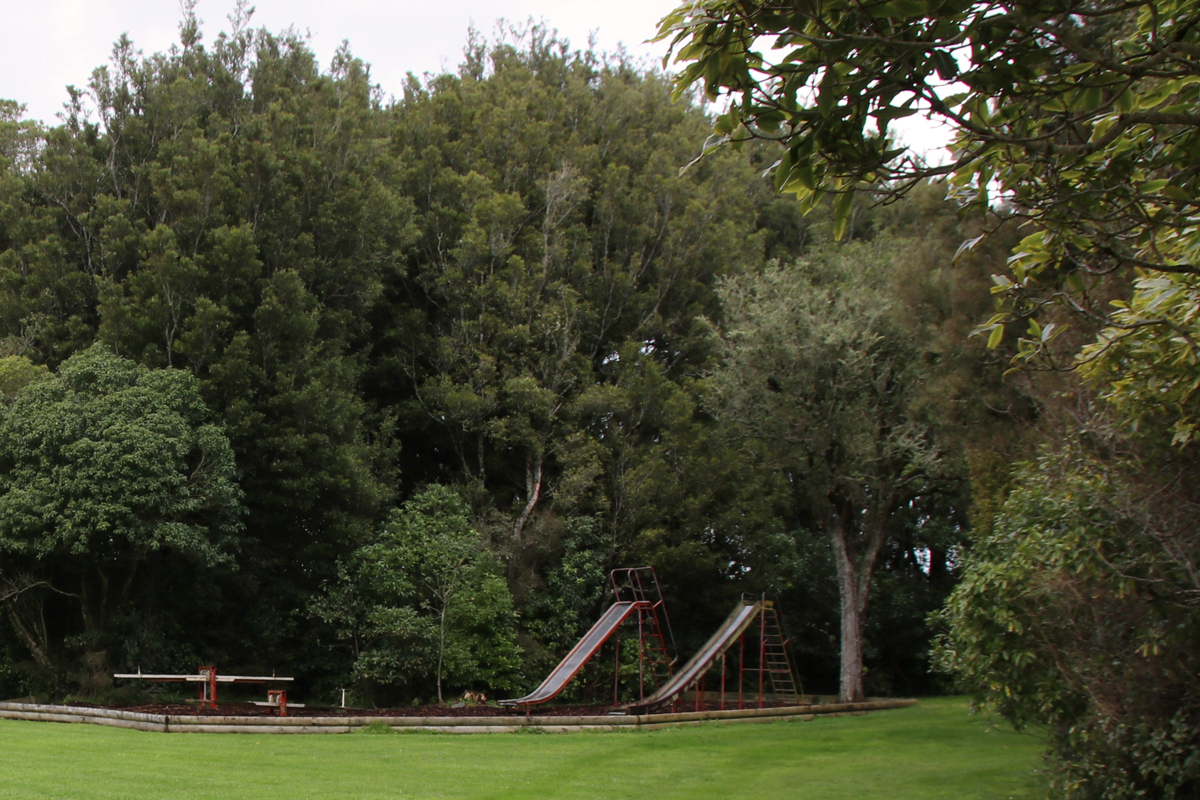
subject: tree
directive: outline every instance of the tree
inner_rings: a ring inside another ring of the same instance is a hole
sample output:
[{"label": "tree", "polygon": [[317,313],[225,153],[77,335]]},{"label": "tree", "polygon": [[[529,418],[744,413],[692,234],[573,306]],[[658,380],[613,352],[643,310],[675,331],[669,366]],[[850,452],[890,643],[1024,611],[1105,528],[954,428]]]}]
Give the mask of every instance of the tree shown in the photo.
[{"label": "tree", "polygon": [[44,669],[54,669],[52,648],[44,617],[23,613],[38,593],[55,592],[78,605],[84,637],[92,648],[102,649],[113,635],[115,619],[125,607],[149,557],[160,552],[210,565],[231,561],[240,527],[241,493],[237,485],[233,453],[221,428],[214,424],[193,377],[179,370],[151,370],[119,357],[99,344],[67,360],[55,374],[22,388],[0,422],[0,573],[10,585],[3,599],[11,622]]},{"label": "tree", "polygon": [[238,572],[211,577],[212,605],[173,606],[165,616],[174,622],[202,607],[213,645],[241,660],[297,661],[307,649],[295,615],[343,555],[365,542],[392,499],[396,446],[386,414],[374,414],[358,387],[373,344],[368,317],[411,238],[410,203],[397,192],[396,163],[387,147],[388,120],[363,64],[342,48],[325,72],[299,37],[251,29],[248,6],[239,3],[227,31],[206,42],[190,5],[186,5],[177,48],[144,56],[124,37],[115,44],[110,62],[94,71],[86,87],[73,92],[63,124],[42,132],[10,124],[11,107],[0,108],[0,141],[36,133],[35,146],[23,149],[29,168],[6,167],[0,174],[0,334],[4,350],[53,367],[97,340],[144,366],[183,368],[198,378],[201,394],[222,424],[236,454],[247,511]]},{"label": "tree", "polygon": [[[709,98],[728,93],[729,109],[717,119],[715,144],[763,137],[781,142],[784,152],[774,168],[775,185],[811,206],[824,194],[835,193],[840,225],[844,225],[854,192],[864,184],[894,197],[928,177],[948,176],[966,206],[986,210],[997,187],[1012,213],[1036,224],[1015,250],[1009,277],[998,278],[997,290],[1010,306],[987,325],[995,345],[1013,316],[1029,316],[1051,299],[1086,317],[1105,318],[1105,277],[1136,268],[1191,278],[1200,272],[1200,236],[1194,223],[1200,199],[1200,177],[1192,167],[1200,136],[1196,107],[1200,94],[1200,4],[1193,0],[1134,6],[1115,0],[1088,3],[939,0],[870,0],[833,4],[706,0],[681,6],[662,21],[659,34],[687,65],[676,79],[677,93],[700,81]],[[920,113],[948,123],[957,134],[949,163],[931,166],[896,145],[888,134],[893,120]],[[1055,329],[1034,323],[1022,341],[1027,358],[1043,355]],[[1170,326],[1152,315],[1142,320],[1114,320],[1126,333]]]},{"label": "tree", "polygon": [[1056,786],[1072,798],[1190,797],[1200,785],[1200,693],[1197,685],[1200,588],[1195,566],[1200,558],[1200,538],[1194,529],[1198,503],[1195,454],[1173,451],[1162,421],[1147,424],[1136,434],[1104,403],[1088,410],[1086,430],[1069,432],[1018,469],[1013,488],[990,526],[977,531],[960,581],[940,617],[945,627],[936,648],[937,666],[962,681],[978,702],[991,704],[1018,727],[1032,723],[1052,725]]},{"label": "tree", "polygon": [[718,313],[712,287],[716,275],[759,262],[749,160],[731,154],[682,177],[676,166],[708,124],[700,108],[669,104],[669,85],[660,75],[640,73],[623,60],[572,50],[539,25],[490,45],[475,39],[460,73],[411,83],[395,112],[394,144],[403,162],[403,187],[417,204],[418,243],[405,274],[397,274],[388,291],[395,304],[412,303],[412,314],[379,316],[377,394],[382,402],[399,406],[416,443],[403,456],[443,479],[477,485],[507,519],[513,551],[537,545],[525,535],[543,510],[589,514],[595,509],[556,508],[558,487],[582,475],[565,476],[566,444],[580,435],[575,403],[589,387],[604,380],[605,365],[629,344],[665,366],[673,379],[696,374],[712,351],[698,315]]},{"label": "tree", "polygon": [[357,678],[382,686],[421,686],[420,675],[433,671],[438,703],[443,703],[443,684],[447,678],[457,686],[482,686],[500,690],[510,688],[519,655],[514,643],[512,600],[494,558],[484,549],[482,537],[469,523],[467,506],[451,488],[433,484],[390,514],[375,540],[356,551],[341,570],[341,581],[325,596],[312,601],[313,613],[338,627],[341,638],[354,641]]},{"label": "tree", "polygon": [[920,360],[912,334],[899,325],[882,280],[889,256],[866,245],[814,255],[810,261],[728,281],[723,287],[725,361],[713,374],[717,416],[763,447],[774,464],[785,473],[799,520],[823,532],[832,547],[839,591],[841,628],[841,697],[847,702],[863,697],[864,620],[877,561],[902,506],[930,490],[941,468],[942,455],[919,416]]}]

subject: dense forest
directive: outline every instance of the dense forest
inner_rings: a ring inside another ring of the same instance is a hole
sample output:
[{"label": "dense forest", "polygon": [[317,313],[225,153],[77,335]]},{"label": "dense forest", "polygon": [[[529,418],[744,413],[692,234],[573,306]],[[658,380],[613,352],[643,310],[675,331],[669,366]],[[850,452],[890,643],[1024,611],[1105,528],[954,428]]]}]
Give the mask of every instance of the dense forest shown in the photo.
[{"label": "dense forest", "polygon": [[[968,523],[968,430],[1006,423],[986,410],[1013,404],[1000,380],[1001,360],[967,335],[991,307],[985,282],[1003,248],[950,264],[964,231],[938,186],[888,209],[863,201],[847,243],[833,243],[828,212],[806,216],[759,178],[765,152],[723,153],[681,173],[712,123],[696,102],[672,103],[669,79],[604,54],[574,51],[537,26],[492,44],[473,37],[458,72],[410,80],[401,99],[382,103],[364,65],[344,50],[325,73],[301,40],[241,27],[207,45],[189,18],[174,52],[143,57],[122,40],[57,128],[35,129],[10,109],[6,123],[0,311],[8,379],[0,502],[7,694],[102,690],[114,669],[188,670],[208,662],[295,671],[311,696],[353,684],[363,701],[405,702],[435,693],[440,646],[412,532],[426,523],[464,532],[474,601],[453,615],[443,680],[452,690],[516,691],[556,661],[600,612],[608,569],[643,564],[657,568],[681,650],[695,649],[744,591],[780,596],[812,691],[838,691],[839,616],[836,559],[820,521],[825,485],[862,472],[867,485],[834,487],[852,504],[863,491],[891,493],[861,524],[875,526],[876,603],[864,604],[866,691],[929,692],[927,616],[945,599]],[[804,462],[833,439],[846,462],[816,471]],[[812,414],[826,421],[795,441],[786,429]],[[864,427],[875,418],[894,429],[885,443]],[[790,346],[762,352],[778,336]]]},{"label": "dense forest", "polygon": [[[680,654],[692,653],[744,592],[778,597],[808,692],[855,698],[968,688],[1016,721],[1058,725],[1065,787],[1117,750],[1186,754],[1196,716],[1194,466],[1196,286],[1184,252],[1146,261],[1169,244],[1113,235],[1102,213],[1072,217],[1029,169],[1000,163],[995,139],[956,175],[918,162],[889,173],[885,135],[862,135],[869,103],[853,129],[854,72],[823,73],[844,100],[808,112],[744,82],[719,25],[793,25],[770,16],[721,19],[715,3],[694,25],[682,9],[663,26],[697,63],[675,77],[606,53],[575,50],[539,25],[468,40],[458,72],[410,78],[399,98],[386,99],[347,46],[324,71],[300,38],[253,29],[242,11],[209,43],[189,12],[171,51],[144,56],[124,37],[53,128],[24,121],[14,101],[0,107],[0,696],[120,698],[113,671],[193,671],[199,663],[294,674],[309,703],[332,702],[341,686],[362,704],[441,702],[468,689],[499,696],[533,687],[601,612],[609,569],[646,565],[658,571]],[[583,677],[571,698],[584,698],[609,676]],[[721,91],[746,92],[744,104],[708,105]],[[1038,154],[1056,181],[1084,180]],[[1083,269],[1089,247],[1106,253],[1103,268]],[[995,180],[1008,191],[1003,203],[985,198]],[[1164,780],[1195,780],[1185,763]],[[797,64],[840,59],[815,50]]]}]

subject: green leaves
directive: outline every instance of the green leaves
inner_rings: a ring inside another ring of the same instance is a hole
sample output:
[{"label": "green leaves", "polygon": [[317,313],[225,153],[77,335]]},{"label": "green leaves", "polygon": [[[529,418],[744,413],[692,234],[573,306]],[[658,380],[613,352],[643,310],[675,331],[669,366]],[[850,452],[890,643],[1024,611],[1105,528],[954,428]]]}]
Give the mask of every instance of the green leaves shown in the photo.
[{"label": "green leaves", "polygon": [[842,240],[845,234],[853,205],[854,193],[852,189],[845,189],[836,196],[834,207],[834,221],[833,234],[836,241]]},{"label": "green leaves", "polygon": [[[241,494],[229,443],[201,400],[197,383],[189,374],[172,370],[150,370],[114,355],[101,345],[66,360],[55,375],[28,384],[18,392],[0,423],[0,551],[30,556],[52,574],[69,575],[92,636],[111,636],[112,615],[124,609],[140,565],[154,553],[163,552],[162,563],[184,558],[209,565],[229,564],[241,526]],[[97,593],[91,584],[95,575],[114,590]]]},{"label": "green leaves", "polygon": [[[1008,4],[893,2],[799,6],[785,14],[771,4],[710,0],[681,6],[664,23],[658,38],[671,40],[682,61],[703,60],[707,92],[729,94],[729,109],[719,123],[732,142],[767,131],[788,149],[774,169],[776,189],[796,195],[807,211],[823,193],[837,193],[835,232],[844,234],[850,187],[866,182],[886,196],[905,193],[922,178],[941,177],[947,170],[908,158],[885,140],[890,121],[920,111],[944,121],[957,131],[950,182],[966,212],[993,213],[998,186],[1007,212],[1022,216],[1036,230],[1014,253],[1011,284],[999,295],[1009,313],[1027,316],[1049,302],[1071,309],[1086,307],[1084,272],[1139,269],[1192,273],[1200,262],[1200,235],[1194,221],[1200,209],[1200,175],[1194,170],[1200,139],[1195,110],[1200,99],[1200,67],[1193,55],[1200,42],[1200,28],[1179,22],[1200,16],[1200,0],[1182,0],[1168,11],[1104,0],[1079,19],[1068,4],[1053,3],[1015,13]],[[776,36],[777,48],[750,85],[719,58],[735,42],[748,42]],[[1026,339],[1021,359],[1034,361],[1048,354],[1040,337]],[[675,79],[679,93],[695,76],[686,70]],[[995,346],[1003,329],[989,322],[987,329]]]},{"label": "green leaves", "polygon": [[434,484],[392,512],[372,542],[358,549],[339,569],[340,579],[327,597],[314,599],[309,612],[338,627],[342,639],[352,640],[357,647],[354,676],[377,692],[427,691],[432,688],[423,676],[433,677],[440,702],[444,677],[455,689],[484,687],[490,691],[513,689],[518,665],[512,598],[492,556],[484,549],[482,537],[469,523],[467,506],[451,488]]},{"label": "green leaves", "polygon": [[[1195,773],[1177,761],[1180,718],[1194,719],[1197,712],[1187,665],[1196,663],[1195,606],[1185,597],[1191,592],[1190,561],[1199,544],[1192,525],[1195,511],[1192,489],[1177,473],[1187,460],[1160,452],[1146,461],[1135,440],[1094,417],[1087,433],[1045,446],[1036,462],[1023,465],[991,531],[977,538],[967,555],[962,579],[937,621],[946,628],[934,651],[938,666],[972,690],[976,703],[992,706],[1015,725],[1047,724],[1063,732],[1050,743],[1057,761],[1052,776],[1059,790],[1069,797],[1149,795],[1165,786],[1185,786]],[[1164,705],[1156,701],[1165,695],[1181,699]]]},{"label": "green leaves", "polygon": [[1173,423],[1175,445],[1184,446],[1193,443],[1200,428],[1200,332],[1200,286],[1193,275],[1144,275],[1137,279],[1132,297],[1129,302],[1117,301],[1111,314],[1112,324],[1101,332],[1096,341],[1084,347],[1078,357],[1081,373],[1134,424],[1144,420]]}]

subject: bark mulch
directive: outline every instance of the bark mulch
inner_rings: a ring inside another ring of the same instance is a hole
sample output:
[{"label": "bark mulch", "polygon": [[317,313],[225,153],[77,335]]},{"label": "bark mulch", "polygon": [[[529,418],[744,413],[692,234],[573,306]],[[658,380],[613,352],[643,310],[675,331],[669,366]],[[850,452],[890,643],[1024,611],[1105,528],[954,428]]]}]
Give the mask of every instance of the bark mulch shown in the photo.
[{"label": "bark mulch", "polygon": [[[490,705],[470,705],[459,707],[433,705],[398,709],[376,708],[372,709],[307,706],[301,708],[289,705],[288,717],[492,717],[525,715],[523,709]],[[273,707],[236,703],[221,703],[215,708],[201,708],[194,704],[181,703],[114,705],[74,703],[78,706],[119,710],[142,713],[167,715],[272,717],[277,714]],[[615,710],[613,706],[587,705],[532,706],[529,711],[532,716],[546,717],[565,716],[604,716]],[[717,701],[707,701],[698,708],[695,702],[683,702],[678,705],[677,711],[718,710],[722,707]],[[724,709],[737,709],[736,698],[731,702],[727,699]],[[773,702],[764,702],[763,707],[781,706],[786,704]],[[745,708],[757,708],[757,703],[746,702]]]},{"label": "bark mulch", "polygon": [[[300,709],[289,704],[287,712],[289,717],[489,717],[523,715],[524,710],[487,705],[464,706],[459,708],[448,706],[429,706],[393,709],[374,709],[306,706]],[[78,706],[119,710],[142,713],[166,715],[272,717],[277,713],[273,707],[234,703],[221,703],[215,708],[201,708],[194,704],[157,704],[111,705],[76,703]],[[612,706],[552,706],[548,707],[534,707],[530,712],[535,716],[604,716],[612,710]]]}]

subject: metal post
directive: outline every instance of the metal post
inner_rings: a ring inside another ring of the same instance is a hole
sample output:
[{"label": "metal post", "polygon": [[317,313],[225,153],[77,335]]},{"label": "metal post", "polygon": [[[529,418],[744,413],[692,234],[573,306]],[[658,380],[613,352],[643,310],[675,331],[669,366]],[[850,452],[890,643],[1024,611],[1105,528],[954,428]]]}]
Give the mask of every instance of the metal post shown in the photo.
[{"label": "metal post", "polygon": [[204,678],[199,687],[199,707],[206,707],[215,708],[217,699],[217,675],[215,666],[200,666],[197,673]]},{"label": "metal post", "polygon": [[639,643],[639,700],[645,700],[644,669],[645,643],[643,625],[643,608],[639,606],[638,611]]},{"label": "metal post", "polygon": [[765,627],[766,619],[765,608],[759,610],[760,620],[760,633],[759,678],[758,705],[760,709],[763,707],[764,692],[765,662],[765,652],[766,632]]},{"label": "metal post", "polygon": [[740,651],[739,658],[738,704],[738,710],[743,709],[744,662],[745,641],[745,632],[739,638],[739,647]]},{"label": "metal post", "polygon": [[720,702],[720,710],[725,710],[725,699],[726,677],[726,652],[722,651],[720,658],[721,658],[721,679]]},{"label": "metal post", "polygon": [[620,664],[620,637],[619,632],[614,638],[615,644],[614,667],[614,705],[619,705],[619,684],[620,676],[619,672]]}]

